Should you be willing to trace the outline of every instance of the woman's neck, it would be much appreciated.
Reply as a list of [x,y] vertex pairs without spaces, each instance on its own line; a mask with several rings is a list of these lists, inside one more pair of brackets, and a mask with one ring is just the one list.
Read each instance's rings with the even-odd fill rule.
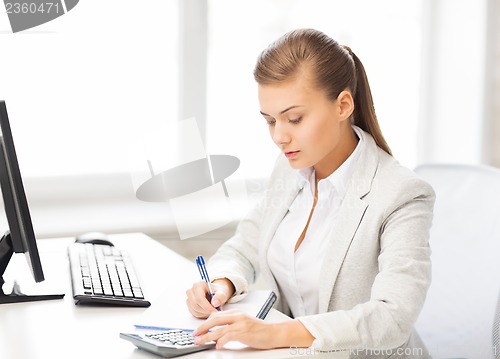
[[341,138],[344,139],[340,142],[333,156],[330,158],[323,161],[314,166],[316,184],[322,179],[326,178],[338,169],[349,157],[354,151],[357,145],[359,140],[351,126],[349,131],[346,131],[346,135]]

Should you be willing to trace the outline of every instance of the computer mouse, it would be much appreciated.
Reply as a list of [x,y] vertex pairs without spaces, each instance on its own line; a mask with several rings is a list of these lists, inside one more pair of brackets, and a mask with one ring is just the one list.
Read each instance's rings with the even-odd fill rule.
[[86,243],[97,244],[108,245],[113,246],[114,244],[109,240],[107,235],[103,233],[99,232],[89,232],[77,236],[75,240],[76,243]]

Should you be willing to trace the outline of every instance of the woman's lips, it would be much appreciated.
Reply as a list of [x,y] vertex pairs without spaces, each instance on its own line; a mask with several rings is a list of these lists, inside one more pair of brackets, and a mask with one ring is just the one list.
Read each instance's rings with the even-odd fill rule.
[[287,151],[289,152],[285,152],[285,156],[290,159],[290,158],[294,158],[294,157],[298,156],[298,155],[300,151]]

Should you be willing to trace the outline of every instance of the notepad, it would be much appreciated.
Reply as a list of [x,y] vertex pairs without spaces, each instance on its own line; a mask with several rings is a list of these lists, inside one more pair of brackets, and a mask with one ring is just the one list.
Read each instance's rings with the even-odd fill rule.
[[[202,324],[206,320],[193,317],[189,311],[185,302],[185,297],[174,296],[167,292],[154,301],[152,306],[145,311],[136,321],[134,325],[136,329],[167,330],[171,328],[177,328],[187,330],[193,330]],[[223,310],[236,309],[255,317],[264,319],[272,307],[276,300],[276,296],[274,292],[270,290],[255,290],[248,293],[246,297],[236,303],[225,304]]]

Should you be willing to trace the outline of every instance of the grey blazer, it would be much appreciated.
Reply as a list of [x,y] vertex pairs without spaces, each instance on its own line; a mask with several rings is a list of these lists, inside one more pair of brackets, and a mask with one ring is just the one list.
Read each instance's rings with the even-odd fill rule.
[[[313,344],[314,348],[321,351],[338,350],[351,350],[352,356],[374,358],[378,357],[425,358],[427,351],[412,328],[423,305],[431,277],[430,249],[428,244],[435,196],[431,187],[377,146],[370,134],[360,131],[365,143],[355,168],[344,200],[339,211],[338,223],[329,235],[330,241],[326,248],[327,254],[321,268],[322,281],[319,290],[319,314],[298,318],[316,339]],[[290,315],[286,300],[280,295],[280,291],[267,262],[267,250],[276,230],[299,190],[294,171],[282,155],[277,161],[262,202],[240,223],[234,236],[224,243],[210,260],[208,265],[213,279],[226,277],[232,281],[236,289],[235,295],[231,300],[236,301],[242,298],[257,275],[261,275],[266,284],[278,294],[277,309]]]

